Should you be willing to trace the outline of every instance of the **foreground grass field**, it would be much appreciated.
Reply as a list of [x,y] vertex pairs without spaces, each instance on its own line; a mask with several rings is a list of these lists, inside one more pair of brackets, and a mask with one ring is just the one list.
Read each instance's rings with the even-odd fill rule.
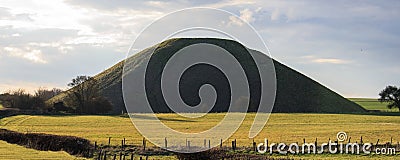
[[[260,142],[267,138],[272,142],[302,142],[304,138],[310,141],[314,141],[316,137],[321,141],[327,141],[336,137],[337,132],[344,131],[356,142],[362,135],[364,141],[374,142],[378,139],[382,142],[390,141],[391,136],[395,142],[400,141],[400,135],[398,134],[400,126],[400,116],[363,115],[343,114],[293,114],[271,114],[269,121],[261,133],[255,139]],[[22,132],[47,133],[61,135],[72,135],[86,138],[92,141],[96,141],[100,144],[104,144],[108,143],[108,137],[112,137],[111,142],[114,144],[119,144],[122,138],[126,138],[130,144],[141,144],[142,138],[133,125],[128,117],[114,116],[39,116],[22,115],[18,116],[8,117],[0,120],[1,128]],[[177,130],[184,132],[200,132],[208,129],[217,124],[224,115],[221,113],[209,114],[202,118],[190,120],[190,121],[175,114],[158,114],[163,123]],[[239,130],[233,135],[232,139],[237,139],[240,146],[247,146],[251,144],[252,139],[247,138],[249,128],[252,122],[254,114],[249,113]]]
[[[266,126],[263,130],[255,139],[256,142],[262,142],[264,138],[268,138],[270,142],[275,143],[283,142],[288,143],[297,142],[302,143],[304,137],[307,142],[313,142],[317,138],[319,144],[326,142],[330,139],[336,139],[337,132],[342,131],[346,132],[351,139],[352,142],[359,141],[360,137],[363,136],[363,141],[374,143],[380,138],[380,143],[388,142],[392,138],[394,143],[400,141],[399,129],[400,127],[400,116],[366,115],[342,114],[292,114],[272,114]],[[86,138],[99,144],[108,144],[108,137],[112,137],[111,140],[112,145],[120,145],[121,139],[126,138],[128,144],[133,144],[140,145],[142,138],[135,128],[132,124],[129,118],[118,116],[41,116],[22,115],[0,119],[0,127],[21,132],[47,133],[61,135],[72,135]],[[203,131],[217,124],[224,115],[221,113],[209,114],[201,119],[193,119],[189,121],[186,119],[174,114],[159,114],[158,117],[167,125],[177,130],[185,132],[198,132]],[[230,139],[237,139],[237,146],[250,146],[252,141],[247,136],[254,114],[249,114],[239,129]],[[319,155],[313,158],[319,159],[325,157],[332,158],[331,155]],[[224,145],[229,146],[230,141],[225,141]],[[381,158],[391,158],[388,156],[378,156]],[[350,157],[355,155],[346,155]]]
[[67,159],[82,159],[84,158],[79,158],[72,156],[65,152],[60,152],[42,151],[38,151],[33,149],[29,149],[24,147],[12,144],[7,143],[3,141],[0,141],[0,159],[4,159],[11,160],[16,159],[14,160],[27,159],[33,160],[35,159],[39,160],[52,159],[58,159],[62,160]]

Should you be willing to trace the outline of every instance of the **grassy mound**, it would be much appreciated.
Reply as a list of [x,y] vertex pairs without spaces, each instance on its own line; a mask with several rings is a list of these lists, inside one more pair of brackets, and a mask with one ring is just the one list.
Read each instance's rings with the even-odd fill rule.
[[[362,112],[366,112],[366,110],[357,104],[350,101],[310,78],[274,60],[277,82],[277,91],[274,109],[273,112],[285,112],[290,113],[294,112],[301,113],[341,113]],[[137,70],[143,69],[147,66],[142,62],[151,56],[152,49],[155,49],[154,54],[164,54],[178,50],[189,45],[201,42],[215,44],[227,50],[235,50],[239,45],[236,41],[208,38],[183,38],[179,39],[173,39],[165,41],[157,45],[144,50],[130,57],[131,68],[129,68],[129,72],[134,72]],[[98,74],[94,78],[98,80],[100,84],[102,93],[114,106],[112,113],[121,113],[125,108],[122,93],[122,74],[124,62],[120,62],[112,67]],[[61,94],[47,101],[51,104],[55,102],[61,101],[65,98],[66,94]],[[269,58],[260,52],[252,50],[251,52],[255,52],[255,58]],[[164,112],[161,105],[158,112]]]

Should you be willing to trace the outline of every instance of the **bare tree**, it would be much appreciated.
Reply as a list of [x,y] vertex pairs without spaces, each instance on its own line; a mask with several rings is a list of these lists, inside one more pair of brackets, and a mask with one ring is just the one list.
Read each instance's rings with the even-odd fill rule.
[[74,103],[73,104],[76,108],[75,107],[76,112],[80,113],[84,113],[88,111],[89,110],[88,106],[89,107],[88,103],[93,99],[100,96],[98,83],[97,82],[93,77],[87,76],[78,76],[75,78],[71,80],[73,81],[67,85],[72,89],[68,90],[68,96],[70,100],[70,103]]
[[40,110],[44,108],[45,105],[43,100],[40,98],[36,96],[34,96],[28,93],[23,89],[17,89],[19,90],[9,91],[4,94],[2,94],[1,99],[6,107],[13,108],[25,109],[32,110],[36,109]]
[[40,89],[39,87],[39,89],[35,91],[35,96],[40,98],[45,101],[57,95],[63,91],[63,90],[56,88],[54,88],[50,90],[41,87]]

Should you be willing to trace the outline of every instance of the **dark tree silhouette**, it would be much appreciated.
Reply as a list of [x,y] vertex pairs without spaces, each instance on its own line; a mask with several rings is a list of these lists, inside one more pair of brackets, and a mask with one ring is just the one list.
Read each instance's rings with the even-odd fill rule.
[[23,89],[17,89],[19,90],[9,91],[6,93],[0,95],[0,101],[4,104],[1,104],[5,107],[12,108],[16,108],[26,110],[41,110],[45,108],[45,104],[43,99],[37,96],[33,95],[30,94]]
[[93,77],[87,76],[78,76],[75,78],[71,80],[73,81],[67,85],[72,88],[68,92],[69,97],[70,99],[70,103],[74,103],[72,105],[76,107],[76,112],[81,113],[83,113],[88,110],[88,102],[92,99],[99,96],[99,88],[97,82]]
[[387,86],[386,88],[379,93],[380,98],[379,99],[380,102],[388,102],[390,103],[386,106],[390,109],[395,108],[399,108],[399,112],[400,110],[400,88],[398,88],[395,86]]
[[67,85],[72,88],[71,89],[67,91],[69,99],[69,104],[75,106],[75,110],[77,113],[92,114],[105,113],[111,110],[112,106],[108,100],[101,96],[100,89],[97,80],[92,77],[88,76],[78,76],[75,78],[71,80],[73,81]]

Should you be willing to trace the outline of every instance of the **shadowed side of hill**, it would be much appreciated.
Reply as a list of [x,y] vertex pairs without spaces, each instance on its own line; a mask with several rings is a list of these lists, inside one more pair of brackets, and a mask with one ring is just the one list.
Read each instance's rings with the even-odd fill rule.
[[[305,113],[309,112],[316,113],[339,113],[362,112],[367,111],[355,103],[350,101],[308,77],[282,64],[277,61],[273,60],[275,68],[277,81],[277,88],[275,104],[272,112],[300,112]],[[181,39],[173,39],[165,41],[155,46],[146,49],[129,58],[130,68],[125,68],[126,71],[133,72],[144,70],[147,65],[143,63],[150,58],[154,49],[154,54],[165,54],[168,52],[175,51],[195,43],[208,43],[217,45],[227,50],[234,50],[239,44],[235,41],[219,39],[205,38],[183,38]],[[125,110],[122,92],[122,75],[124,64],[124,62],[120,62],[112,67],[102,72],[94,77],[100,84],[101,92],[114,106],[112,113],[118,114]],[[65,98],[66,94],[61,94],[47,101],[50,103],[61,101]],[[249,52],[253,52],[254,58],[268,58],[267,56],[260,52],[252,50]],[[155,112],[169,112],[161,107],[160,106],[159,110],[155,109]],[[250,113],[256,111],[256,108],[249,108]],[[218,112],[222,110],[214,110]]]
[[275,103],[274,107],[273,112],[301,112],[324,113],[341,113],[362,112],[366,112],[366,110],[360,106],[353,102],[348,100],[340,95],[317,82],[306,76],[286,66],[279,62],[274,60],[274,64],[276,73],[277,83],[277,91]]

